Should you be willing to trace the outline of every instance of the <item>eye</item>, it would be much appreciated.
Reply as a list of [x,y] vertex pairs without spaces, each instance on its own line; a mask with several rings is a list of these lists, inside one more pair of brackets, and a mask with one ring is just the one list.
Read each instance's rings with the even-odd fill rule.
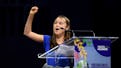
[[57,24],[56,20],[54,23],[55,24]]
[[60,25],[64,24],[62,23],[64,22],[59,22]]

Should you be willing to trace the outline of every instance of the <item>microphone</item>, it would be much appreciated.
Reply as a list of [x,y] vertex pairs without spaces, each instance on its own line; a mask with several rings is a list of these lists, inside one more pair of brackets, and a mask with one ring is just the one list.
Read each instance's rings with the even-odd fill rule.
[[57,30],[63,30],[67,31],[62,27],[58,28],[55,29]]
[[60,27],[60,29],[65,30],[63,27]]
[[72,30],[67,30],[62,27],[60,27],[60,29],[65,30],[67,32],[72,32],[74,39],[76,37],[74,31]]

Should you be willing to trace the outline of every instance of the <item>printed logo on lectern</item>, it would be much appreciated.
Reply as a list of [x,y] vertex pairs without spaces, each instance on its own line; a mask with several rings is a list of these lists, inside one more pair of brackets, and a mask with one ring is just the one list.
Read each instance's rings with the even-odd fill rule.
[[110,49],[111,44],[111,40],[107,39],[100,39],[102,40],[95,39],[97,40],[93,40],[94,47],[99,54],[105,56],[109,57],[110,55],[111,57],[111,47]]

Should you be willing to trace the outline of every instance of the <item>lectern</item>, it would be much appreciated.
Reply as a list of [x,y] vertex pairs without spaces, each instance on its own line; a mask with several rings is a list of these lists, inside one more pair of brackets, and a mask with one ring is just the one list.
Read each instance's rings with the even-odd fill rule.
[[[54,58],[55,61],[58,67],[58,65],[62,62],[58,60],[63,59],[67,59],[67,58],[71,60],[70,63],[74,66],[70,66],[68,67],[79,68],[111,68],[111,45],[115,40],[119,38],[120,37],[113,37],[95,36],[95,33],[92,31],[88,30],[84,31],[86,30],[77,30],[73,31],[75,30],[72,31],[73,34],[72,38],[71,38],[68,40],[64,42],[64,43],[57,46],[42,54],[38,54],[38,58],[43,59]],[[92,32],[93,34],[93,36],[81,36],[81,32]],[[80,36],[76,36],[75,32],[79,32],[80,34]],[[69,63],[63,62],[64,64],[68,64]],[[56,66],[54,67],[56,68]]]

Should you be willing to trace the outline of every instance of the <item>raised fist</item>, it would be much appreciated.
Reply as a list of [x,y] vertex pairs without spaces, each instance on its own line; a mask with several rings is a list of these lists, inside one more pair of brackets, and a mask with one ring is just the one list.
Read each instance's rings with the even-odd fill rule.
[[38,11],[38,7],[37,6],[33,6],[30,11],[30,14],[36,14]]

